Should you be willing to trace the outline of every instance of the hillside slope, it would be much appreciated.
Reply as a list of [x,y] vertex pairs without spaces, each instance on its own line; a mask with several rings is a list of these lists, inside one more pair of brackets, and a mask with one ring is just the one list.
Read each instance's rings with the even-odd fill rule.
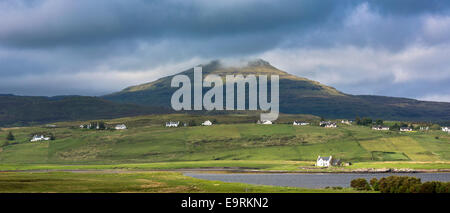
[[120,104],[94,97],[76,96],[43,97],[29,96],[0,95],[0,126],[11,125],[21,126],[36,123],[42,123],[59,121],[74,120],[99,119],[120,117],[146,114],[167,113],[168,109],[160,107],[139,106],[130,104]]
[[[247,66],[241,67],[229,67],[223,66],[220,62],[215,61],[203,66],[203,76],[210,74],[216,74],[222,76],[229,74],[241,74],[246,75],[253,74],[280,75],[280,111],[283,113],[300,114],[311,114],[328,118],[345,118],[352,119],[356,116],[398,120],[450,120],[450,103],[420,101],[412,99],[380,96],[349,95],[341,92],[332,87],[327,86],[315,81],[291,75],[272,66],[268,62],[260,60],[249,62]],[[168,76],[155,81],[140,85],[129,87],[119,92],[104,96],[105,99],[122,103],[130,103],[151,106],[160,106],[169,107],[171,96],[178,88],[171,88],[170,83],[173,76]],[[193,68],[179,73],[193,77]]]
[[[440,130],[421,131],[405,133],[394,131],[375,131],[365,126],[338,124],[338,128],[322,128],[316,124],[308,126],[294,126],[290,124],[258,125],[251,122],[253,117],[238,115],[215,116],[218,124],[211,126],[193,126],[178,128],[167,128],[162,125],[166,120],[204,120],[213,118],[213,116],[176,114],[169,115],[155,115],[105,120],[106,124],[113,125],[119,123],[124,123],[129,127],[127,130],[113,131],[90,130],[77,128],[82,122],[65,122],[57,123],[58,128],[47,128],[40,126],[4,129],[0,133],[0,138],[5,138],[10,130],[17,139],[6,145],[0,140],[0,164],[37,164],[41,163],[70,164],[77,164],[146,163],[150,162],[243,160],[244,161],[276,161],[280,160],[299,161],[315,161],[318,155],[323,156],[332,155],[345,161],[357,162],[380,161],[424,161],[433,162],[450,160],[450,135]],[[32,135],[40,132],[52,133],[56,139],[52,141],[29,142]]]

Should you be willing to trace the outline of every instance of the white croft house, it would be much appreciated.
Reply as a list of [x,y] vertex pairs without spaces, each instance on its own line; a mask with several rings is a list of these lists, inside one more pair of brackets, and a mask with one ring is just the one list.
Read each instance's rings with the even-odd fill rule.
[[260,123],[263,124],[269,125],[273,123],[269,120],[264,120]]
[[170,122],[166,122],[166,127],[178,127],[179,123],[179,121],[175,122],[169,121]]
[[341,123],[344,124],[351,125],[351,121],[347,120],[341,120]]
[[294,120],[293,125],[298,125],[305,126],[303,125],[308,125],[311,124],[307,122],[295,121]]
[[205,126],[211,126],[212,124],[212,122],[208,120],[205,121],[200,125]]
[[119,124],[115,126],[115,129],[118,130],[122,130],[127,129],[127,126],[124,124]]
[[390,129],[390,127],[382,126],[374,126],[373,125],[372,130],[380,130],[385,131]]
[[400,131],[405,132],[409,132],[413,131],[413,129],[409,127],[402,127],[401,126]]
[[336,128],[337,126],[337,124],[335,123],[331,123],[326,125],[325,124],[325,128]]
[[429,129],[429,128],[427,125],[426,127],[422,126],[420,128],[421,131],[428,131]]
[[329,121],[322,121],[318,124],[322,127],[331,128],[336,128],[337,126],[337,124],[333,122]]
[[450,127],[442,127],[441,129],[443,130],[441,131],[448,132],[450,133]]
[[50,140],[50,137],[45,137],[42,135],[34,135],[32,139],[30,141],[32,142],[46,140],[44,141]]
[[322,157],[318,156],[316,164],[316,166],[321,167],[325,167],[336,166],[340,165],[340,159],[335,159],[331,156],[327,157]]

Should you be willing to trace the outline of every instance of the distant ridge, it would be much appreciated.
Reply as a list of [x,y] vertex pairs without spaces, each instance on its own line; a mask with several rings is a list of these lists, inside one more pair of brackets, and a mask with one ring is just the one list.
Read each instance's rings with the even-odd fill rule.
[[19,126],[60,121],[79,120],[102,119],[149,114],[166,113],[170,111],[169,108],[145,106],[139,106],[131,104],[126,104],[116,103],[96,97],[76,96],[58,96],[52,97],[24,96],[4,95],[0,94],[0,126],[9,126],[7,125]]

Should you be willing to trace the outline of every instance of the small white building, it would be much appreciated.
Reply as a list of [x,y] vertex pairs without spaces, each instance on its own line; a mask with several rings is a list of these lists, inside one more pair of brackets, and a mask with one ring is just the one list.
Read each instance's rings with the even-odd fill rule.
[[318,156],[316,163],[316,166],[320,167],[324,167],[337,166],[341,164],[341,161],[339,159],[335,159],[331,156],[327,157],[322,157]]
[[115,129],[118,130],[123,130],[127,129],[127,126],[124,124],[119,124],[115,126]]
[[212,122],[208,120],[205,121],[200,125],[205,126],[211,126],[212,124]]
[[347,120],[341,120],[341,123],[344,124],[351,125],[351,121]]
[[321,167],[329,167],[331,164],[332,156],[326,157],[322,157],[318,156],[316,164],[316,166]]
[[178,127],[179,123],[179,121],[175,122],[171,121],[167,122],[166,123],[166,127]]
[[401,127],[400,130],[402,132],[409,132],[413,131],[413,129],[409,127]]
[[448,132],[450,133],[450,127],[442,127],[441,129],[443,130],[441,131]]
[[426,127],[422,126],[420,128],[421,131],[428,131],[429,129],[429,128],[427,125]]
[[50,140],[50,137],[45,137],[42,135],[34,135],[32,139],[29,141],[33,142],[45,140],[45,141]]
[[262,123],[261,124],[269,125],[273,123],[269,120],[264,120],[260,122]]
[[311,123],[305,122],[295,121],[294,120],[293,125],[298,125],[303,126],[308,125]]
[[372,130],[376,130],[385,131],[390,129],[390,127],[382,126],[374,126],[373,125]]
[[319,124],[319,126],[327,128],[336,128],[337,126],[337,124],[333,122],[329,121],[321,121]]
[[329,123],[325,125],[325,128],[336,128],[337,126],[337,124],[335,123]]

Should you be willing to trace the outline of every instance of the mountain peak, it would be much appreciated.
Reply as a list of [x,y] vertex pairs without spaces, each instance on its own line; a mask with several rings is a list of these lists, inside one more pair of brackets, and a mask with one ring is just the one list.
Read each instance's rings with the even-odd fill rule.
[[[346,95],[331,87],[327,86],[315,81],[293,75],[278,69],[263,59],[256,59],[254,60],[242,60],[238,63],[229,63],[226,61],[214,60],[206,64],[202,64],[203,76],[214,74],[223,77],[227,75],[236,75],[241,74],[245,76],[250,75],[266,75],[264,76],[278,75],[280,80],[280,89],[290,91],[286,93],[293,97],[319,97],[342,96]],[[168,106],[170,103],[170,96],[177,89],[171,87],[171,81],[173,74],[159,79],[155,81],[134,86],[129,87],[119,92],[104,96],[105,99],[128,103],[135,103],[145,105],[149,105],[158,103],[161,106]],[[184,75],[193,76],[194,70],[195,69],[191,68],[179,73]]]
[[262,59],[255,59],[257,60],[252,60],[247,63],[248,66],[256,66],[254,67],[261,66],[270,66],[272,65],[268,62]]

